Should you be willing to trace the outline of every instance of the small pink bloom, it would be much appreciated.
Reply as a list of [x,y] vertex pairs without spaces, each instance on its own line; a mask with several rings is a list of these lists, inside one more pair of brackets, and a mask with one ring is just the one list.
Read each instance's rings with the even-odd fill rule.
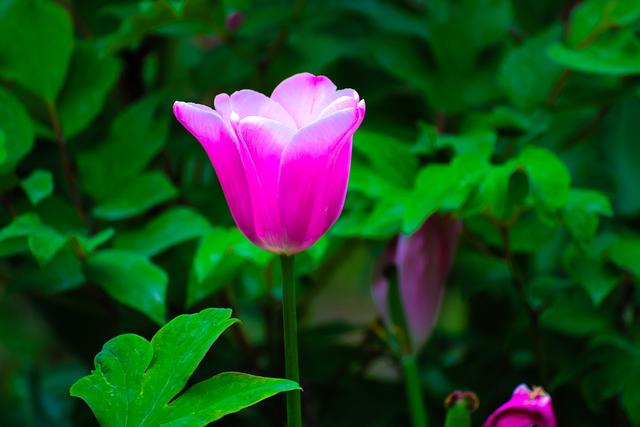
[[[396,243],[386,254],[384,264],[396,266],[399,290],[412,346],[413,352],[418,352],[428,339],[436,322],[447,276],[453,262],[459,234],[462,227],[462,223],[447,216],[433,215],[412,235],[399,237]],[[385,322],[389,324],[391,320],[389,315],[388,298],[389,283],[380,270],[373,286],[373,295],[374,301]]]
[[551,398],[541,387],[534,387],[532,391],[525,385],[520,385],[515,390],[510,400],[497,409],[485,422],[483,427],[530,427],[535,425],[537,427],[556,427],[557,424],[552,405]]
[[333,224],[341,213],[345,200],[351,159],[352,137],[364,118],[365,103],[353,89],[338,90],[327,77],[301,73],[288,78],[277,86],[270,97],[251,90],[240,90],[231,95],[221,94],[216,96],[214,102],[215,110],[207,106],[192,103],[178,102],[174,103],[174,113],[179,122],[198,140],[206,151],[215,169],[234,220],[246,237],[258,246],[276,253],[291,254],[305,250],[318,240]]

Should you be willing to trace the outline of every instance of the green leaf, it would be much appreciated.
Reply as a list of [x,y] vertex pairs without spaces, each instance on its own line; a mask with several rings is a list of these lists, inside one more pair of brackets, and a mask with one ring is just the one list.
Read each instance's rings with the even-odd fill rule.
[[106,250],[87,257],[86,271],[87,277],[102,288],[111,296],[118,301],[132,308],[142,312],[159,324],[165,323],[166,309],[165,303],[168,278],[165,272],[142,255],[132,252],[113,250]]
[[552,44],[560,40],[562,32],[561,26],[556,25],[542,33],[528,39],[521,45],[510,51],[504,60],[500,68],[499,77],[500,85],[515,106],[530,110],[544,103],[555,82],[562,70],[560,66],[549,59],[546,53],[547,48]]
[[456,135],[440,135],[436,141],[436,147],[440,148],[447,147],[451,147],[459,155],[467,154],[476,155],[484,159],[488,160],[492,155],[496,144],[497,136],[493,130],[479,129]]
[[622,238],[614,243],[609,249],[609,256],[612,262],[622,269],[629,271],[637,277],[635,278],[640,278],[640,237],[632,236],[634,237],[628,237]]
[[446,165],[440,164],[429,165],[422,169],[417,178],[414,191],[404,200],[405,208],[405,215],[403,223],[403,232],[409,234],[417,230],[428,217],[437,210],[442,210],[446,212],[462,208],[469,200],[487,174],[489,166],[485,159],[476,154],[466,154],[455,157],[451,164]]
[[599,215],[608,217],[613,215],[612,207],[608,198],[603,194],[594,190],[571,189],[567,203],[563,210],[563,219],[565,224],[575,239],[585,244],[594,237],[599,224]]
[[195,314],[178,316],[159,330],[150,343],[138,335],[130,334],[121,335],[107,342],[95,359],[95,369],[91,375],[81,378],[70,388],[71,395],[83,399],[91,408],[102,427],[176,427],[181,426],[202,427],[223,417],[259,402],[278,393],[299,389],[298,385],[288,380],[265,378],[237,373],[223,373],[194,385],[175,398],[185,386],[189,378],[215,341],[236,319],[230,319],[231,310],[210,308]]
[[569,254],[567,262],[567,269],[575,279],[582,286],[589,296],[595,306],[599,306],[613,290],[619,282],[619,278],[617,274],[603,262],[602,252],[592,245],[583,250],[577,250]]
[[544,310],[540,317],[540,321],[543,326],[573,336],[588,336],[609,331],[612,327],[610,320],[603,313],[599,312],[592,306],[591,302],[587,300],[585,295],[584,299],[580,298],[562,299],[556,301]]
[[604,34],[587,47],[579,49],[572,49],[560,44],[555,44],[549,48],[548,53],[551,58],[559,64],[577,71],[596,74],[620,76],[640,73],[640,41],[631,30],[621,30]]
[[434,164],[428,166],[421,170],[416,180],[416,188],[407,205],[403,228],[403,232],[407,234],[412,233],[420,227],[426,218],[440,208],[446,198],[454,191],[458,184],[458,172],[450,165]]
[[517,158],[528,175],[531,186],[532,194],[537,202],[548,210],[553,211],[564,206],[567,202],[569,195],[570,183],[571,179],[568,170],[553,152],[542,148],[529,146],[524,149]]
[[240,267],[250,260],[263,267],[273,258],[272,254],[263,250],[248,242],[241,232],[235,228],[226,229],[215,228],[202,238],[193,260],[192,272],[187,289],[187,305],[190,306],[221,289],[239,272]]
[[39,169],[36,169],[28,178],[21,180],[21,186],[27,195],[32,204],[36,205],[51,194],[53,190],[53,177],[51,172]]
[[163,173],[155,171],[142,174],[130,180],[131,181],[112,196],[96,206],[93,213],[99,218],[109,220],[118,220],[134,216],[142,213],[151,208],[174,198],[177,194],[177,190]]
[[393,137],[382,133],[360,130],[354,136],[354,149],[356,161],[366,164],[384,179],[399,187],[410,188],[414,182],[415,176],[418,170],[418,161],[411,152],[409,145],[404,143]]
[[17,100],[8,92],[0,88],[0,128],[4,136],[4,143],[5,157],[3,162],[0,162],[0,173],[5,173],[11,171],[15,166],[31,149],[33,145],[35,133],[33,124],[27,112],[21,103]]
[[211,229],[209,222],[201,215],[193,209],[182,207],[177,207],[170,210],[165,211],[159,216],[150,221],[144,228],[133,231],[119,233],[114,242],[114,248],[137,252],[147,256],[153,256],[176,244],[204,235]]
[[129,186],[131,179],[140,173],[157,153],[164,144],[167,135],[169,114],[164,114],[159,117],[156,113],[161,100],[159,96],[153,95],[145,98],[128,107],[113,121],[108,138],[100,145],[90,150],[80,153],[77,157],[77,162],[80,174],[80,181],[87,192],[97,199],[101,201],[113,196],[120,191],[122,187]]
[[0,230],[0,254],[10,254],[16,252],[12,249],[17,248],[20,252],[22,249],[22,245],[11,245],[12,242],[21,241],[26,238],[28,247],[40,265],[45,265],[61,248],[66,241],[65,237],[52,228],[42,222],[38,216],[34,214],[24,214],[14,219],[8,226]]
[[63,248],[45,265],[38,268],[30,264],[13,271],[11,282],[11,287],[22,291],[27,290],[33,290],[48,293],[65,292],[82,286],[85,282],[85,277],[82,271],[82,265],[71,249],[67,248]]
[[581,3],[572,11],[570,23],[568,26],[569,31],[568,38],[569,45],[573,47],[578,47],[586,43],[595,36],[608,29],[614,27],[626,26],[634,22],[640,15],[640,3],[634,0],[588,0]]
[[62,90],[58,104],[58,111],[62,129],[66,138],[71,138],[84,129],[97,116],[101,109],[106,95],[115,83],[122,67],[119,61],[96,43],[83,42],[77,45],[73,54],[66,83]]
[[73,46],[73,34],[71,20],[66,10],[54,2],[47,0],[6,0],[0,6],[0,73],[3,78],[16,81],[36,94],[53,103],[64,82]]

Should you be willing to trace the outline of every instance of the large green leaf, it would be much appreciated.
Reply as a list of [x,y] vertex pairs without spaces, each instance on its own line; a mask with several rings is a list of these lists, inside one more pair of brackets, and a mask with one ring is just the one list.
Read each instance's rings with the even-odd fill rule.
[[6,172],[12,170],[15,166],[32,148],[35,133],[32,122],[25,109],[20,102],[13,97],[10,93],[0,88],[0,129],[4,135],[4,141],[5,157],[3,162],[0,162],[0,172]]
[[114,244],[115,248],[138,252],[147,256],[153,256],[172,246],[187,240],[205,235],[211,228],[209,222],[201,215],[193,209],[182,207],[178,207],[166,211],[151,221],[143,229],[127,232],[122,232],[117,235]]
[[117,220],[130,217],[144,212],[154,206],[172,199],[177,195],[177,190],[164,174],[160,172],[155,171],[142,174],[131,179],[129,183],[121,188],[111,197],[106,199],[94,209],[94,213],[98,218],[110,220]]
[[64,82],[73,46],[73,33],[70,15],[59,4],[48,0],[7,0],[0,3],[0,73],[5,79],[15,80],[49,102],[53,103]]
[[88,257],[86,265],[86,274],[91,281],[101,287],[115,299],[128,306],[144,313],[159,324],[165,323],[166,309],[165,303],[168,278],[165,272],[142,255],[132,252],[113,250],[104,250]]
[[297,384],[287,380],[258,377],[237,373],[222,373],[189,388],[177,397],[198,365],[215,341],[236,319],[230,319],[231,310],[210,308],[195,314],[178,316],[159,330],[150,343],[138,335],[130,334],[121,335],[107,342],[95,359],[95,369],[91,375],[81,378],[71,388],[71,395],[83,399],[91,408],[102,427],[201,427],[279,393],[298,389]]
[[58,104],[58,110],[62,129],[66,138],[71,138],[86,127],[97,115],[100,111],[106,95],[117,79],[121,67],[118,60],[96,43],[85,42],[77,45],[73,54],[66,83],[62,90]]

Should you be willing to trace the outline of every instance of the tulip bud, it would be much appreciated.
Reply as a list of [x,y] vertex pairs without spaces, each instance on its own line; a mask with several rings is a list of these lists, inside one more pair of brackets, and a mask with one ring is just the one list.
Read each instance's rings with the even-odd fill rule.
[[436,322],[446,280],[453,261],[458,239],[462,225],[461,221],[455,220],[448,216],[433,215],[424,223],[420,229],[410,236],[401,236],[388,248],[383,257],[373,285],[373,299],[382,318],[388,326],[393,327],[394,320],[391,314],[390,282],[395,278],[383,275],[384,271],[396,273],[398,291],[412,353],[417,353],[428,339]]
[[524,384],[516,388],[510,400],[498,408],[485,422],[483,427],[529,427],[533,425],[537,427],[556,427],[557,424],[552,405],[551,398],[541,387],[535,387],[531,390]]

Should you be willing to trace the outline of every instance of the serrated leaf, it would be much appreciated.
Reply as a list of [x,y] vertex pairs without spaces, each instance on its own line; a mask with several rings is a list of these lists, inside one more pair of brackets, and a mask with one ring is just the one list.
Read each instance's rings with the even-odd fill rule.
[[66,10],[54,2],[47,0],[6,0],[0,6],[0,61],[2,65],[0,73],[5,79],[14,80],[49,102],[53,103],[64,82],[73,46],[73,35],[71,19]]
[[202,427],[225,416],[279,393],[298,389],[297,384],[287,380],[265,378],[236,373],[223,373],[192,386],[178,397],[173,399],[184,387],[199,363],[216,340],[236,319],[230,319],[231,310],[210,308],[195,314],[178,316],[159,330],[150,343],[138,335],[130,334],[121,335],[107,342],[95,359],[96,368],[90,375],[80,379],[71,388],[71,395],[83,399],[91,408],[102,427],[176,427],[181,426]]
[[32,148],[35,134],[34,128],[31,120],[23,105],[8,92],[0,87],[0,127],[4,136],[4,141],[5,157],[3,162],[0,162],[0,172],[5,173],[12,170],[15,166]]
[[177,190],[163,173],[155,171],[142,174],[134,178],[111,197],[106,199],[95,207],[94,214],[99,218],[109,220],[118,220],[134,216],[142,213],[151,208],[174,198],[177,194]]
[[45,170],[37,169],[27,178],[23,179],[21,182],[21,186],[27,195],[32,204],[36,205],[51,194],[53,190],[53,177],[51,172]]
[[91,281],[101,287],[111,296],[118,301],[134,309],[142,312],[159,324],[164,324],[166,313],[166,291],[168,283],[168,277],[165,272],[142,255],[132,252],[113,250],[104,250],[88,257],[86,265],[86,274]]
[[195,210],[184,207],[178,207],[166,211],[149,222],[144,228],[133,231],[119,233],[114,242],[114,248],[137,252],[147,256],[153,256],[172,246],[191,239],[205,235],[211,228],[209,222]]
[[74,136],[85,128],[97,115],[100,111],[106,95],[117,79],[121,66],[118,60],[96,43],[83,42],[75,47],[66,83],[61,92],[58,104],[58,111],[63,132],[67,139]]

